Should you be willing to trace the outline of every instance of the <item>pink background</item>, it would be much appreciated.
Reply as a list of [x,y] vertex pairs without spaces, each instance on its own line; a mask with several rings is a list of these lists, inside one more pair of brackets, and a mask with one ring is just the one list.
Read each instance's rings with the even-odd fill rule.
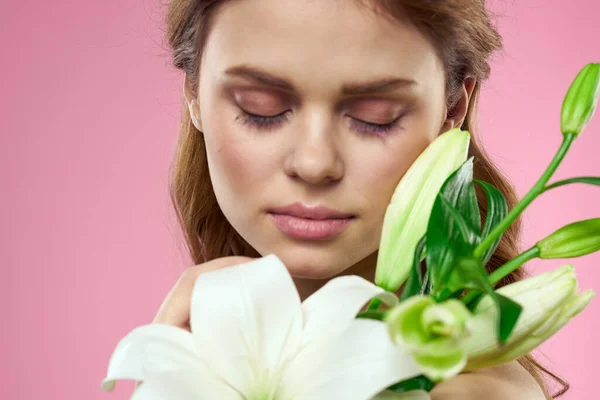
[[[3,188],[0,203],[2,273],[0,295],[4,306],[0,339],[0,399],[126,399],[133,386],[122,382],[112,394],[100,392],[99,385],[115,343],[132,328],[150,321],[180,272],[189,264],[167,196],[167,173],[175,143],[179,116],[181,75],[170,67],[168,53],[162,43],[162,8],[156,0],[55,1],[49,2],[22,0],[3,4],[0,44],[4,55],[0,77],[0,176]],[[558,122],[563,96],[576,73],[587,62],[600,61],[600,46],[597,40],[599,4],[596,0],[576,0],[569,6],[566,2],[521,0],[513,3],[496,1],[492,8],[505,15],[500,21],[507,51],[494,62],[492,77],[482,94],[481,127],[488,150],[513,180],[522,196],[549,162],[561,139]],[[541,360],[573,384],[567,399],[595,398],[597,369],[600,302],[599,298],[580,316],[543,346]],[[573,186],[544,195],[525,215],[524,247],[568,222],[599,216],[600,187]],[[597,114],[557,172],[558,179],[579,175],[600,175],[600,118]],[[600,290],[599,254],[575,260],[581,287]],[[558,266],[563,260],[530,263],[535,273]]]

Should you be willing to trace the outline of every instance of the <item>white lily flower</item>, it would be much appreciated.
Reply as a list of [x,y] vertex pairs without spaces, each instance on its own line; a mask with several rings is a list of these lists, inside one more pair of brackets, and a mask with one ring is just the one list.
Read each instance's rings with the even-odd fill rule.
[[343,276],[330,281],[302,303],[286,266],[273,254],[257,260],[199,275],[193,290],[190,320],[191,332],[170,325],[151,324],[136,328],[119,342],[110,360],[107,375],[102,385],[104,390],[112,390],[116,379],[129,379],[143,381],[134,394],[134,400],[163,400],[167,398],[181,400],[282,400],[369,399],[393,384],[421,374],[410,355],[391,341],[385,322],[354,318],[368,300],[376,296],[391,305],[398,302],[394,295],[357,276]]
[[435,382],[447,380],[461,372],[467,361],[467,354],[460,345],[469,337],[471,313],[463,303],[456,299],[450,299],[438,304],[432,297],[419,295],[411,297],[389,311],[386,317],[389,331],[393,341],[409,350],[425,376]]

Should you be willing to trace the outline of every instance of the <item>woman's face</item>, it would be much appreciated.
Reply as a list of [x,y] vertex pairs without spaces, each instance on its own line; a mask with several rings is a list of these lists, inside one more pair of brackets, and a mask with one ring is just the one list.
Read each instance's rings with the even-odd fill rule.
[[[295,277],[320,279],[337,275],[363,260],[375,258],[381,234],[383,218],[394,189],[411,164],[436,136],[453,127],[446,115],[443,67],[432,46],[414,27],[377,16],[354,1],[242,0],[226,2],[215,16],[201,62],[197,104],[188,96],[188,104],[199,109],[197,127],[204,132],[210,174],[218,202],[225,216],[246,241],[262,255],[273,253],[280,257]],[[335,211],[315,212],[314,206],[325,207]],[[279,209],[293,204],[298,206],[294,209]]]

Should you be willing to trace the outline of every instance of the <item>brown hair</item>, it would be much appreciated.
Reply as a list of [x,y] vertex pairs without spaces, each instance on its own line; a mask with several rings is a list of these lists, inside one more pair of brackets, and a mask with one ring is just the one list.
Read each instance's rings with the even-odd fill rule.
[[[493,53],[502,49],[502,39],[492,22],[491,13],[486,9],[484,0],[380,0],[376,2],[363,2],[365,6],[385,16],[400,19],[408,18],[433,44],[445,66],[447,105],[450,114],[461,94],[460,90],[465,79],[472,78],[475,83],[466,118],[461,128],[473,133],[469,154],[475,157],[474,172],[475,178],[492,183],[503,193],[510,209],[516,204],[517,198],[514,188],[485,153],[475,135],[478,99],[480,94],[481,83],[489,77],[490,69],[489,60]],[[171,198],[193,262],[198,264],[220,257],[243,254],[250,247],[233,228],[220,210],[213,189],[208,170],[203,134],[194,127],[187,107],[183,107],[181,130],[170,183]],[[166,18],[167,34],[174,66],[186,73],[186,83],[194,96],[197,87],[201,55],[211,24],[211,15],[224,0],[170,0]],[[532,356],[528,355],[519,359],[520,364],[538,381],[548,398],[556,398],[568,390],[568,384],[538,363]],[[504,234],[498,247],[487,266],[489,270],[494,270],[519,254],[520,220],[517,220]],[[549,375],[563,387],[559,392],[550,397],[541,373]],[[502,280],[500,286],[522,279],[525,275],[523,269],[518,269]],[[478,189],[478,200],[483,220],[487,211],[487,202],[483,193]]]

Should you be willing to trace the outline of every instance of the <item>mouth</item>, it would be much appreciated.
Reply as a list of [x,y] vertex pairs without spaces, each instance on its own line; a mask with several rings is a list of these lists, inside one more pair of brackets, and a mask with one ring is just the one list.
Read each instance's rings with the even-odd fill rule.
[[311,240],[318,240],[329,239],[341,233],[356,219],[355,215],[341,212],[337,210],[321,206],[306,206],[299,203],[295,203],[285,207],[269,210],[268,214],[278,228],[285,234],[296,239]]

